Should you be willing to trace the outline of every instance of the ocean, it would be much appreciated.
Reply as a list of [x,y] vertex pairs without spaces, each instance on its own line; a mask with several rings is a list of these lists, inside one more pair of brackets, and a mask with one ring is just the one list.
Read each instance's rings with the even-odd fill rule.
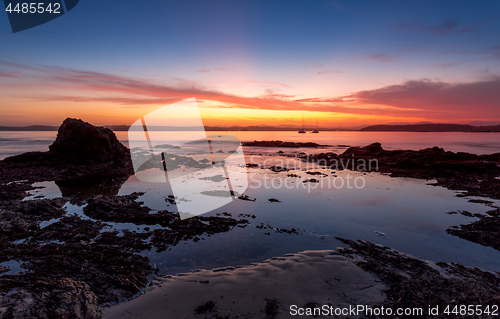
[[[236,227],[228,232],[200,236],[199,240],[188,240],[165,251],[146,250],[142,252],[163,274],[174,274],[195,269],[208,269],[260,262],[269,258],[302,251],[332,249],[344,245],[334,237],[362,239],[392,248],[415,257],[434,261],[453,262],[498,272],[500,263],[500,251],[447,234],[446,228],[472,222],[478,218],[446,213],[457,211],[467,211],[473,214],[483,214],[492,208],[481,203],[468,201],[481,198],[457,197],[458,192],[430,185],[432,181],[404,178],[393,178],[383,174],[346,171],[333,172],[325,168],[308,167],[325,175],[318,184],[303,184],[303,180],[310,177],[302,167],[290,172],[299,175],[301,180],[287,179],[288,172],[275,173],[267,169],[256,168],[248,169],[249,184],[247,189],[239,192],[256,201],[235,200],[203,215],[210,216],[227,213],[236,218],[240,216],[255,216],[245,228]],[[333,151],[340,154],[349,146],[363,146],[379,141],[385,149],[420,149],[438,146],[448,151],[487,154],[500,152],[500,134],[492,133],[321,132],[317,134],[289,132],[210,132],[210,135],[232,134],[242,141],[275,140],[299,142],[314,142],[328,146],[321,149],[282,149],[285,153]],[[25,152],[46,150],[56,136],[57,132],[0,132],[0,158]],[[119,196],[137,192],[146,192],[138,200],[155,212],[161,210],[176,210],[164,201],[171,191],[165,184],[141,182],[134,175],[120,188]],[[248,148],[244,149],[247,161],[252,156],[265,161],[282,159],[277,148]],[[55,183],[49,181],[35,185],[43,187],[33,192],[30,198],[41,196],[48,198],[60,197],[61,193]],[[154,132],[165,142],[187,142],[192,137],[190,132]],[[144,225],[108,222],[110,230],[144,231]],[[67,203],[66,209],[84,219],[83,207]],[[335,180],[348,180],[363,182],[353,187],[334,185]],[[127,132],[116,132],[117,136],[125,145],[129,144]],[[500,206],[500,201],[493,201],[493,205]],[[154,224],[151,229],[162,226]],[[297,230],[289,233],[283,230]]]
[[[436,146],[441,147],[448,151],[457,152],[465,152],[477,154],[488,154],[500,152],[500,133],[482,133],[448,132],[441,133],[429,132],[368,132],[346,131],[327,131],[314,134],[309,132],[305,134],[289,131],[232,131],[228,132],[210,132],[210,134],[226,134],[235,136],[244,142],[258,140],[276,140],[298,142],[314,142],[335,147],[339,145],[363,146],[376,142],[380,142],[384,148],[389,150],[400,149],[407,149],[416,150]],[[55,138],[58,132],[38,132],[34,131],[26,132],[14,132],[2,131],[0,135],[0,159],[10,156],[30,151],[46,151]],[[165,140],[178,140],[180,136],[184,139],[189,140],[190,132],[156,132]],[[120,141],[128,146],[128,132],[120,131],[115,133]]]

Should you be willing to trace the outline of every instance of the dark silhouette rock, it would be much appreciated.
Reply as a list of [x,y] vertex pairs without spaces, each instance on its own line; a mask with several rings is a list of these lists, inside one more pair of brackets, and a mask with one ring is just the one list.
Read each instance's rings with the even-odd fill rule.
[[[394,177],[407,177],[431,180],[436,179],[436,185],[445,187],[452,190],[465,190],[464,196],[482,196],[500,199],[500,174],[500,153],[485,155],[477,155],[460,152],[454,153],[438,147],[428,148],[419,151],[409,150],[384,150],[380,143],[374,143],[364,147],[349,147],[342,155],[334,156],[327,153],[321,153],[300,157],[301,161],[314,162],[334,170],[343,169],[353,169],[363,171],[376,171],[389,174]],[[347,160],[356,165],[346,165]],[[359,163],[365,164],[358,167]],[[370,161],[374,165],[369,165]]]
[[111,191],[107,194],[114,194],[118,192],[119,188],[128,177],[134,174],[130,153],[127,147],[120,143],[113,132],[107,128],[94,126],[81,120],[68,118],[60,126],[56,139],[47,152],[30,152],[6,158],[0,164],[0,181],[24,180],[28,182],[55,181],[60,186],[64,196],[71,196],[86,193],[90,190],[95,190],[98,185],[104,186]]
[[49,147],[49,152],[30,152],[10,157],[4,158],[3,163],[24,163],[35,162],[39,163],[47,161],[81,164],[90,162],[98,164],[99,163],[130,161],[130,154],[128,149],[117,139],[115,134],[110,129],[103,127],[98,127],[78,119],[67,118],[59,128],[56,140]]
[[311,142],[285,142],[277,140],[276,141],[272,140],[274,141],[261,141],[247,142],[243,142],[242,145],[248,147],[274,147],[293,148],[297,148],[301,147],[306,148],[318,148],[327,147],[330,145],[323,145]]
[[78,162],[82,162],[88,160],[98,162],[105,162],[123,159],[129,156],[129,150],[123,144],[119,142],[114,133],[109,128],[94,126],[88,123],[78,119],[67,118],[58,129],[57,137],[53,144],[49,146],[49,152],[53,154],[58,158]]
[[358,156],[378,156],[384,153],[384,149],[382,147],[380,143],[376,142],[364,147],[351,147],[346,150],[342,155],[343,156],[347,156],[351,155]]

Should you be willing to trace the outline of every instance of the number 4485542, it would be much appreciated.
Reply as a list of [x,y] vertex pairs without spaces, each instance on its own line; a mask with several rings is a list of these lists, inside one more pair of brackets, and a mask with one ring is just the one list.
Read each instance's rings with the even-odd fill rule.
[[43,13],[45,12],[57,14],[61,13],[59,8],[61,7],[60,3],[48,3],[46,6],[45,3],[17,3],[13,9],[12,7],[12,3],[9,3],[7,7],[6,6],[6,11],[10,13],[14,12],[19,13]]

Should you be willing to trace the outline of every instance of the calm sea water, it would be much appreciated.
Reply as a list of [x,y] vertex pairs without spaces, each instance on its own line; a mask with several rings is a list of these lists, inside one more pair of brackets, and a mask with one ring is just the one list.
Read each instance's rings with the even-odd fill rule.
[[[163,252],[149,251],[142,252],[164,273],[177,273],[199,268],[210,268],[259,262],[269,258],[305,250],[332,249],[344,245],[334,238],[362,239],[381,244],[420,258],[436,261],[455,262],[492,271],[500,271],[500,252],[447,234],[445,230],[451,226],[469,223],[478,219],[456,214],[445,214],[451,211],[464,210],[474,213],[484,213],[491,208],[483,204],[469,202],[469,198],[456,197],[456,192],[442,188],[428,185],[429,181],[404,178],[394,178],[376,173],[364,174],[360,172],[338,171],[334,174],[329,170],[316,168],[328,176],[321,178],[322,182],[309,189],[302,181],[310,177],[301,168],[291,172],[275,173],[265,169],[248,169],[249,188],[243,193],[257,200],[252,202],[237,199],[206,214],[212,216],[226,211],[236,218],[241,214],[255,215],[246,228],[235,228],[229,232],[200,237],[200,242],[188,241]],[[359,132],[322,132],[318,134],[299,134],[292,132],[211,132],[211,134],[232,134],[242,141],[269,140],[312,142],[331,145],[326,150],[341,152],[348,146],[362,146],[378,141],[387,149],[419,149],[436,146],[455,152],[459,151],[480,154],[500,153],[500,134],[490,133],[381,133]],[[45,151],[56,136],[56,132],[0,132],[0,157],[36,150]],[[146,193],[138,199],[153,210],[176,209],[166,205],[165,198],[172,193],[170,187],[164,183],[143,183],[133,176],[121,187],[120,196],[137,191]],[[247,160],[252,156],[267,160],[280,160],[279,149],[246,148]],[[192,137],[189,132],[156,132],[163,142],[188,142]],[[45,187],[34,192],[32,196],[60,197],[60,192],[54,183],[49,182],[36,185]],[[332,187],[334,178],[354,180],[359,177],[363,179],[363,187]],[[110,223],[110,229],[140,231],[144,226],[120,223]],[[68,212],[75,212],[85,218],[81,207],[68,204]],[[276,232],[277,228],[298,229],[299,235]],[[118,139],[128,145],[127,132],[117,132]],[[298,174],[300,179],[287,178],[288,173]],[[269,198],[277,198],[280,202],[270,202]],[[500,201],[494,201],[494,205],[500,206]],[[300,152],[294,149],[286,152]],[[263,224],[266,228],[257,227]]]
[[[364,146],[374,142],[380,142],[384,148],[389,150],[398,149],[411,149],[416,150],[436,146],[442,147],[446,150],[456,152],[465,152],[479,154],[488,154],[500,152],[500,133],[464,133],[460,132],[446,133],[418,132],[323,132],[317,134],[299,134],[295,132],[213,132],[209,134],[229,134],[237,137],[242,141],[267,140],[275,140],[299,142],[314,142],[335,147],[339,145]],[[0,132],[0,159],[29,151],[45,151],[55,138],[58,132]],[[189,141],[191,137],[190,132],[156,132],[164,141]],[[117,137],[128,146],[128,132],[116,132]]]

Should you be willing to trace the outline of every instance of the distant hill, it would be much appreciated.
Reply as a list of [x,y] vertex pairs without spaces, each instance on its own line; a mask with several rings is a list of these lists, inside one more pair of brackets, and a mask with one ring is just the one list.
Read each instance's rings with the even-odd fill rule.
[[54,126],[34,125],[31,126],[17,127],[0,126],[0,131],[57,131],[59,127],[55,126]]
[[[58,131],[58,126],[35,125],[34,125],[30,126],[18,126],[14,127],[6,126],[0,126],[0,131]],[[109,128],[113,131],[127,131],[129,127],[130,126],[124,125],[113,125],[109,126],[104,126]]]
[[[203,128],[207,131],[296,131],[300,128],[295,127],[277,126],[233,126],[229,127],[223,126],[206,126]],[[16,126],[18,127],[0,126],[0,131],[57,131],[59,127],[55,126],[34,125],[30,126]],[[199,127],[185,127],[163,126],[149,126],[148,131],[188,131],[199,130]],[[131,126],[125,125],[103,125],[115,132],[120,131],[128,131]],[[353,131],[358,130],[353,128],[321,128],[320,126],[319,131]],[[142,125],[141,127],[132,128],[132,131],[143,131]],[[315,127],[306,126],[306,130],[313,130]]]
[[[450,124],[428,123],[419,123],[417,124],[393,124],[375,125],[362,128],[358,131],[414,132],[500,132],[500,125],[482,126],[476,126],[465,124]],[[297,131],[298,127],[274,126],[233,126],[229,127],[219,126],[206,126],[205,131]],[[0,126],[0,131],[58,131],[58,126],[33,125],[31,126],[20,126],[16,127]],[[147,128],[150,131],[183,131],[200,130],[196,127],[183,127],[161,126],[152,126]],[[107,125],[107,127],[113,131],[127,131],[130,127],[126,125]],[[359,129],[349,128],[321,128],[320,126],[319,131],[357,131]],[[142,130],[142,127],[138,127],[132,130]],[[312,128],[306,127],[306,130],[312,130]]]
[[492,126],[476,126],[460,124],[411,124],[407,125],[376,125],[370,126],[360,129],[360,131],[375,131],[398,132],[500,132],[500,125]]

